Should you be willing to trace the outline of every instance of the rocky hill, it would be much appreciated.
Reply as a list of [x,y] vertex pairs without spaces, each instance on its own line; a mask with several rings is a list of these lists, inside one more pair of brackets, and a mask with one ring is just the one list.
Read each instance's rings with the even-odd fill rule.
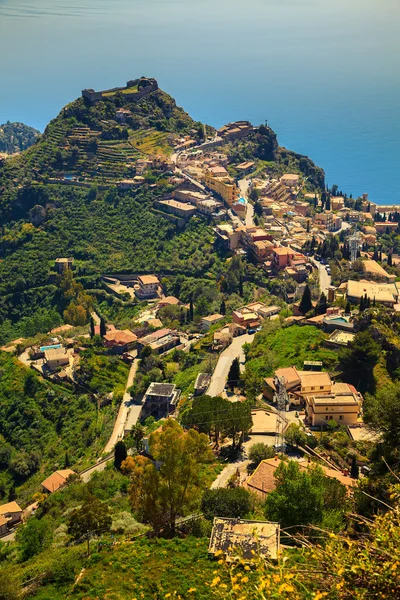
[[0,125],[0,153],[9,154],[13,154],[27,149],[36,142],[40,135],[39,131],[31,127],[19,122],[7,122],[7,123]]

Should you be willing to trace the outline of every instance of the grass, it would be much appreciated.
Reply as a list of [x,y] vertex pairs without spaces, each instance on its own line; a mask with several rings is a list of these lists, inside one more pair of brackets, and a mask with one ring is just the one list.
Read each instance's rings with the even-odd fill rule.
[[272,375],[277,368],[294,366],[303,370],[304,361],[311,360],[322,361],[324,369],[333,370],[338,362],[338,353],[323,346],[326,336],[323,332],[312,326],[300,326],[282,327],[276,323],[269,323],[263,330],[256,335],[246,358],[246,381],[257,379],[258,386],[262,384],[262,379]]
[[131,87],[122,89],[123,90],[112,91],[108,91],[104,93],[103,94],[104,97],[110,97],[114,96],[117,92],[119,92],[123,94],[128,94],[137,93],[138,91],[138,86],[136,85]]

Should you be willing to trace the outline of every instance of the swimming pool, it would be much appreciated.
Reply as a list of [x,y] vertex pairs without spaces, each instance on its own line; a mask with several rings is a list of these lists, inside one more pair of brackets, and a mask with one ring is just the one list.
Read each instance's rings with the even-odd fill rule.
[[60,344],[56,344],[52,345],[44,346],[40,347],[40,351],[43,352],[44,352],[51,349],[57,349],[62,347],[62,345]]

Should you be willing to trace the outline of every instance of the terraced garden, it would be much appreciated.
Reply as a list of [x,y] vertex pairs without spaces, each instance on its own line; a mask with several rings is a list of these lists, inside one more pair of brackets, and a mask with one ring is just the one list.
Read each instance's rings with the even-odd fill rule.
[[129,138],[130,143],[141,152],[147,155],[160,155],[168,158],[173,152],[173,148],[170,143],[171,133],[159,131],[154,129],[150,129],[148,130],[141,130],[130,133]]

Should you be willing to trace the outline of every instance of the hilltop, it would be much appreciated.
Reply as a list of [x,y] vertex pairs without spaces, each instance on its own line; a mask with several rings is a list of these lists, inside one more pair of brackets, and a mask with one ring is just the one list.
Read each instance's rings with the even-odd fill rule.
[[12,154],[26,150],[36,142],[40,135],[39,131],[31,127],[19,122],[14,122],[12,123],[8,121],[7,123],[0,125],[0,153]]
[[[0,342],[22,334],[18,324],[22,318],[35,316],[41,310],[60,309],[56,288],[49,279],[53,262],[57,256],[74,256],[77,267],[77,275],[87,289],[99,288],[99,276],[107,272],[163,272],[169,275],[213,279],[213,273],[220,271],[219,256],[214,247],[214,238],[208,219],[199,215],[179,229],[171,214],[167,220],[154,204],[177,188],[174,157],[183,140],[190,138],[195,145],[215,137],[215,128],[193,120],[169,95],[145,78],[140,78],[133,86],[104,92],[94,101],[87,89],[80,97],[63,108],[32,147],[0,164],[0,217],[3,227],[0,233]],[[219,150],[233,166],[244,160],[255,159],[259,169],[266,169],[278,176],[289,169],[304,175],[309,191],[324,187],[324,172],[307,158],[279,147],[276,135],[269,127],[252,128],[246,139],[228,139]]]

